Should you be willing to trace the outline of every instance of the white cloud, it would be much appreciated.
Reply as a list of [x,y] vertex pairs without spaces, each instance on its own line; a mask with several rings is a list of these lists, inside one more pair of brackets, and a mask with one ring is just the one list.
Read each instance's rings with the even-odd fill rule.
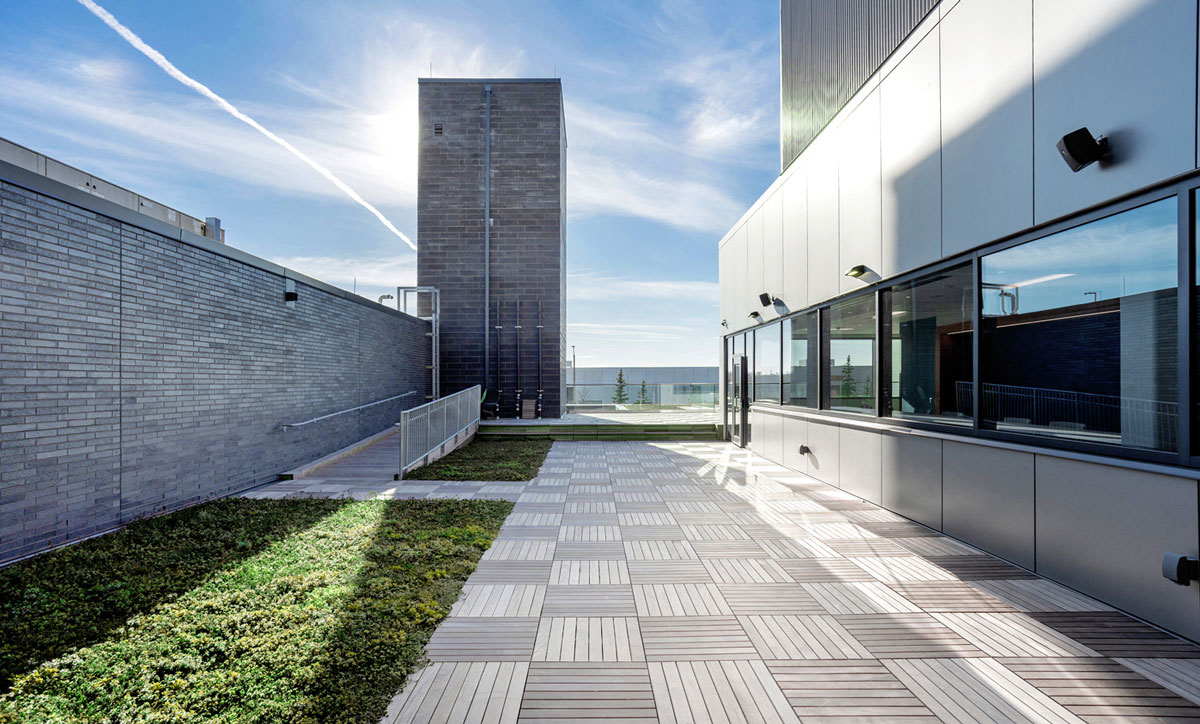
[[363,259],[330,257],[273,257],[270,261],[336,286],[350,288],[355,285],[372,289],[390,289],[394,292],[395,286],[414,286],[416,277],[416,261],[412,254],[401,256]]
[[568,300],[573,301],[653,300],[667,299],[692,304],[716,306],[718,298],[718,286],[717,282],[701,281],[652,280],[622,278],[593,272],[570,272],[567,279]]

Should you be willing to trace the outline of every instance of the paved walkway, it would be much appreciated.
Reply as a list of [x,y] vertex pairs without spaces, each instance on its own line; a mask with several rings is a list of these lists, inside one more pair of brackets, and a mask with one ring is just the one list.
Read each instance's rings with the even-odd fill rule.
[[[628,722],[919,722],[934,721],[1041,722],[1200,721],[1200,650],[1103,605],[829,486],[724,443],[557,442],[536,480],[528,484],[476,484],[426,490],[418,495],[517,496],[517,506],[426,649],[430,665],[413,676],[391,706],[383,722],[623,721]],[[384,497],[409,497],[406,488],[445,484],[374,482]],[[369,494],[361,479],[345,491]]]

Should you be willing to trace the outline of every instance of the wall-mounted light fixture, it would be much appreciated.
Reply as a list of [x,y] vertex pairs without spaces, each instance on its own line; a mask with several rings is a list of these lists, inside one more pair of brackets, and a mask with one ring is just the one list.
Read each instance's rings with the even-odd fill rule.
[[297,292],[295,281],[291,279],[285,279],[285,285],[284,300],[287,307],[294,308],[298,299],[298,290]]
[[756,311],[752,311],[746,316],[749,318],[754,320],[758,322],[762,320],[762,316],[760,312]]
[[722,328],[728,328],[728,323],[726,319],[722,319],[720,323]]
[[772,303],[772,297],[768,292],[760,293],[759,298],[760,302],[763,307],[769,307]]
[[1110,157],[1111,153],[1109,147],[1108,139],[1102,136],[1094,137],[1087,128],[1083,127],[1066,134],[1056,144],[1058,150],[1072,171],[1077,172],[1097,161]]
[[865,275],[870,271],[866,265],[860,264],[847,269],[844,274],[848,277],[857,278],[863,277]]
[[1194,558],[1174,553],[1166,553],[1163,558],[1162,565],[1162,573],[1164,577],[1179,585],[1190,586],[1190,581],[1200,579],[1200,561]]

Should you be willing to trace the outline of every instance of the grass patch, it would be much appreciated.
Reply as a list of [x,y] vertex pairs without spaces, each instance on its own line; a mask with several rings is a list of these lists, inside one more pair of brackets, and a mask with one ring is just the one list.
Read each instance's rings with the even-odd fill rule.
[[280,722],[376,722],[419,659],[433,629],[448,613],[463,584],[513,506],[505,501],[428,501],[260,500],[230,499],[143,521],[122,531],[0,569],[0,722],[228,722],[232,724]]
[[487,481],[529,481],[536,476],[554,441],[547,439],[486,439],[477,437],[472,442],[429,464],[406,473],[405,478],[420,480]]

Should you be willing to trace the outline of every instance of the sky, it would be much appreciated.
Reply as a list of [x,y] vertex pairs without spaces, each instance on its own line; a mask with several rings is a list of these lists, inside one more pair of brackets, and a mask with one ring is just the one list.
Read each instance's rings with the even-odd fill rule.
[[[779,174],[779,5],[774,1],[596,0],[465,2],[264,0],[99,0],[99,4],[179,68],[337,175],[405,233],[415,238],[418,77],[562,77],[567,129],[567,344],[575,346],[578,366],[716,366],[718,354],[717,242]],[[75,0],[3,0],[0,4],[0,135],[196,217],[220,216],[228,244],[371,298],[415,283],[416,253],[334,185],[280,147],[164,73]]]

